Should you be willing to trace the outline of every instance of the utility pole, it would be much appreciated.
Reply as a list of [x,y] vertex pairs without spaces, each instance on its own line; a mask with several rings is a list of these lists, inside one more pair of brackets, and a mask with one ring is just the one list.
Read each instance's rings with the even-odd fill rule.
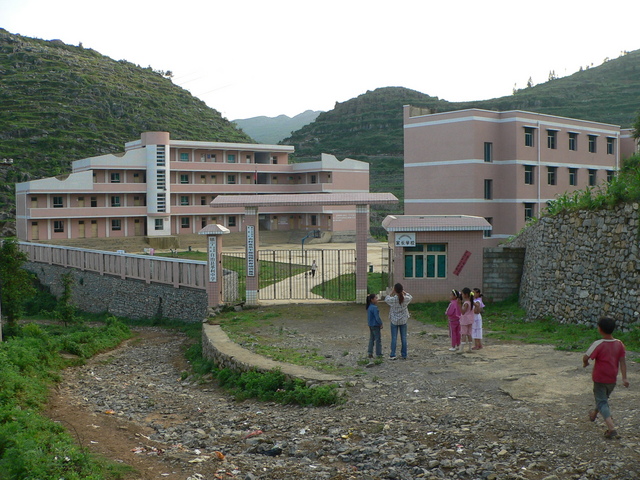
[[[2,327],[2,312],[1,303],[2,297],[1,299],[2,288],[1,281],[0,284],[0,342],[4,341],[3,340]],[[0,167],[9,167],[13,165],[13,159],[11,158],[2,158],[0,161]]]

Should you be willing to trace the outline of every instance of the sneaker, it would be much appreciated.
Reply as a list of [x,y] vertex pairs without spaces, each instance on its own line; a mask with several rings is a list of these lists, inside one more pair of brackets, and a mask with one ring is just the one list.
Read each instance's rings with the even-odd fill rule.
[[372,359],[370,358],[373,358],[373,355],[371,354],[369,354],[368,357],[368,358]]
[[452,351],[452,352],[457,350],[457,347],[452,347],[448,349],[450,350],[448,351]]
[[390,355],[389,360],[394,361],[398,358],[395,356],[391,356]]
[[604,436],[605,438],[612,439],[617,437],[618,435],[616,430],[615,429],[613,430],[609,430],[605,431]]

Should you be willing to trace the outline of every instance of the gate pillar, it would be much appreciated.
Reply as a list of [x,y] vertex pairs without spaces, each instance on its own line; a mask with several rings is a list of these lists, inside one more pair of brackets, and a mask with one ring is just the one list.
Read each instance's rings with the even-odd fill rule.
[[209,308],[216,308],[224,302],[223,287],[222,248],[222,239],[221,235],[230,233],[229,229],[221,225],[211,224],[202,229],[197,233],[207,236],[207,270],[205,283]]
[[369,230],[369,205],[356,205],[356,303],[366,303],[367,289],[367,268],[368,264],[367,253],[367,241]]
[[259,247],[259,224],[258,207],[254,206],[245,206],[245,213],[246,243],[246,305],[258,305],[259,276],[258,249]]

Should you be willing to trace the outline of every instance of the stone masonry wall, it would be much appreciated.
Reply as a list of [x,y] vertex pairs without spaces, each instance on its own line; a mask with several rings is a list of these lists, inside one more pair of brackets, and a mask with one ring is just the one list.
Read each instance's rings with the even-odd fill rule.
[[498,247],[494,248],[485,248],[483,252],[483,295],[486,300],[493,301],[502,301],[519,292],[523,268],[525,252],[525,248],[505,248]]
[[159,317],[192,322],[200,322],[207,317],[207,291],[188,288],[175,288],[171,285],[154,284],[136,280],[125,280],[115,277],[40,263],[27,262],[24,268],[37,275],[41,282],[50,287],[52,293],[58,297],[61,295],[63,287],[61,276],[70,271],[75,279],[72,288],[72,301],[81,310],[93,313],[109,312],[114,315],[136,319]]
[[562,323],[572,323],[594,325],[601,316],[610,316],[617,320],[619,328],[623,330],[639,325],[640,271],[638,204],[634,203],[599,211],[582,211],[541,218],[538,222],[528,228],[507,246],[526,247],[526,252],[520,291],[520,302],[530,318],[551,317]]

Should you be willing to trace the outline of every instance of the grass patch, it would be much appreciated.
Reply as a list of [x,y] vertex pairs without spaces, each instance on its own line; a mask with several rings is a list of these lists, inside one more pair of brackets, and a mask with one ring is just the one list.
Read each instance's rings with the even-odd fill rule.
[[[14,335],[0,345],[0,466],[1,478],[23,479],[40,478],[90,479],[94,480],[122,478],[131,468],[110,462],[90,454],[84,449],[76,444],[62,426],[42,416],[41,412],[46,402],[48,389],[59,377],[59,371],[74,362],[81,361],[97,353],[117,346],[122,340],[132,336],[127,326],[112,317],[97,327],[82,326],[64,327],[57,325],[40,325],[31,323],[14,330]],[[78,355],[79,360],[64,360],[60,352],[69,352]]]
[[[573,351],[586,351],[593,341],[601,338],[595,327],[572,324],[562,324],[550,317],[532,320],[526,318],[526,312],[518,306],[517,299],[513,298],[506,301],[488,304],[483,315],[483,327],[486,337],[493,338],[503,341],[554,345],[558,350]],[[432,303],[412,304],[410,310],[414,318],[426,324],[447,328],[448,322],[444,314],[449,302],[434,302]],[[640,329],[635,328],[628,332],[614,332],[614,337],[622,341],[628,351],[640,352]]]

